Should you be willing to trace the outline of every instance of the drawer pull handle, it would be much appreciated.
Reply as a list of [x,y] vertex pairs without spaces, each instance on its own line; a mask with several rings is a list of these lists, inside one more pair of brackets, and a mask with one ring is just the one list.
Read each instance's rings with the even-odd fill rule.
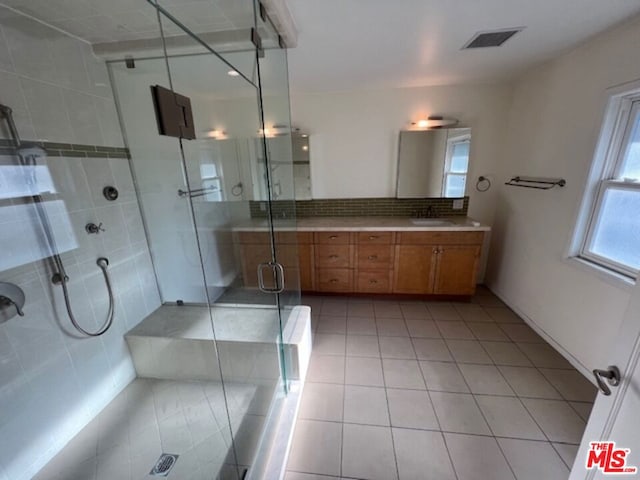
[[371,284],[376,284],[378,283],[377,280],[376,280],[373,279],[368,282]]
[[369,257],[368,255],[368,260],[377,260],[378,256],[377,258],[377,255],[370,255]]
[[374,240],[379,238],[379,236],[373,235],[372,235],[368,237],[370,241],[371,240]]
[[330,241],[331,240],[334,240],[340,238],[336,235],[333,235],[329,236]]
[[334,254],[333,255],[329,255],[329,259],[335,259],[339,258],[339,256]]
[[338,283],[339,280],[337,279],[331,279],[329,282],[333,284]]

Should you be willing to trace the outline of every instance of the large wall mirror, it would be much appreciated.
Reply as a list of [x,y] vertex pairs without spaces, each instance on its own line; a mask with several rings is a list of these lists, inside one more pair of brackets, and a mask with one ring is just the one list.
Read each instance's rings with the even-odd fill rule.
[[447,128],[441,129],[414,131],[401,131],[399,139],[397,180],[397,198],[438,197],[458,198],[464,196],[468,169],[471,137],[471,128]]

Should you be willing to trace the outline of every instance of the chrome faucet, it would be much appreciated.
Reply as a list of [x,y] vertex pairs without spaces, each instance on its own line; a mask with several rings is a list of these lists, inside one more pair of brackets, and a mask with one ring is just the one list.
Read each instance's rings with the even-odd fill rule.
[[434,218],[438,216],[436,210],[432,207],[434,206],[429,205],[423,210],[418,210],[414,211],[414,214],[416,218]]

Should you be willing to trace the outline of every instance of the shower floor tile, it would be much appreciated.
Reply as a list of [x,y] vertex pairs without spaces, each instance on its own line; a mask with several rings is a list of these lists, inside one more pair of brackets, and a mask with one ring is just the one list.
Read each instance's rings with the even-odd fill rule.
[[[167,478],[187,480],[224,478],[233,479],[238,478],[229,425],[229,418],[233,427],[237,449],[252,450],[258,439],[252,432],[261,432],[260,426],[265,420],[273,387],[258,387],[254,385],[225,383],[224,390],[221,382],[179,381],[139,378],[129,385],[58,454],[36,475],[35,480],[134,480],[146,478],[162,453],[178,454],[178,459]],[[246,455],[239,452],[240,464]]]

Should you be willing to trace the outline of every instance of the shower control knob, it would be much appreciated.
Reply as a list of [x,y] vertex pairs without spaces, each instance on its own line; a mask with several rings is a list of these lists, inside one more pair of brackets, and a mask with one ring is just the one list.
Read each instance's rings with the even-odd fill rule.
[[114,201],[118,198],[119,194],[118,190],[115,187],[111,186],[105,186],[103,189],[103,196],[109,201]]
[[102,222],[97,225],[95,223],[89,222],[85,227],[85,231],[89,234],[99,234],[100,232],[104,232],[105,230],[102,226]]

